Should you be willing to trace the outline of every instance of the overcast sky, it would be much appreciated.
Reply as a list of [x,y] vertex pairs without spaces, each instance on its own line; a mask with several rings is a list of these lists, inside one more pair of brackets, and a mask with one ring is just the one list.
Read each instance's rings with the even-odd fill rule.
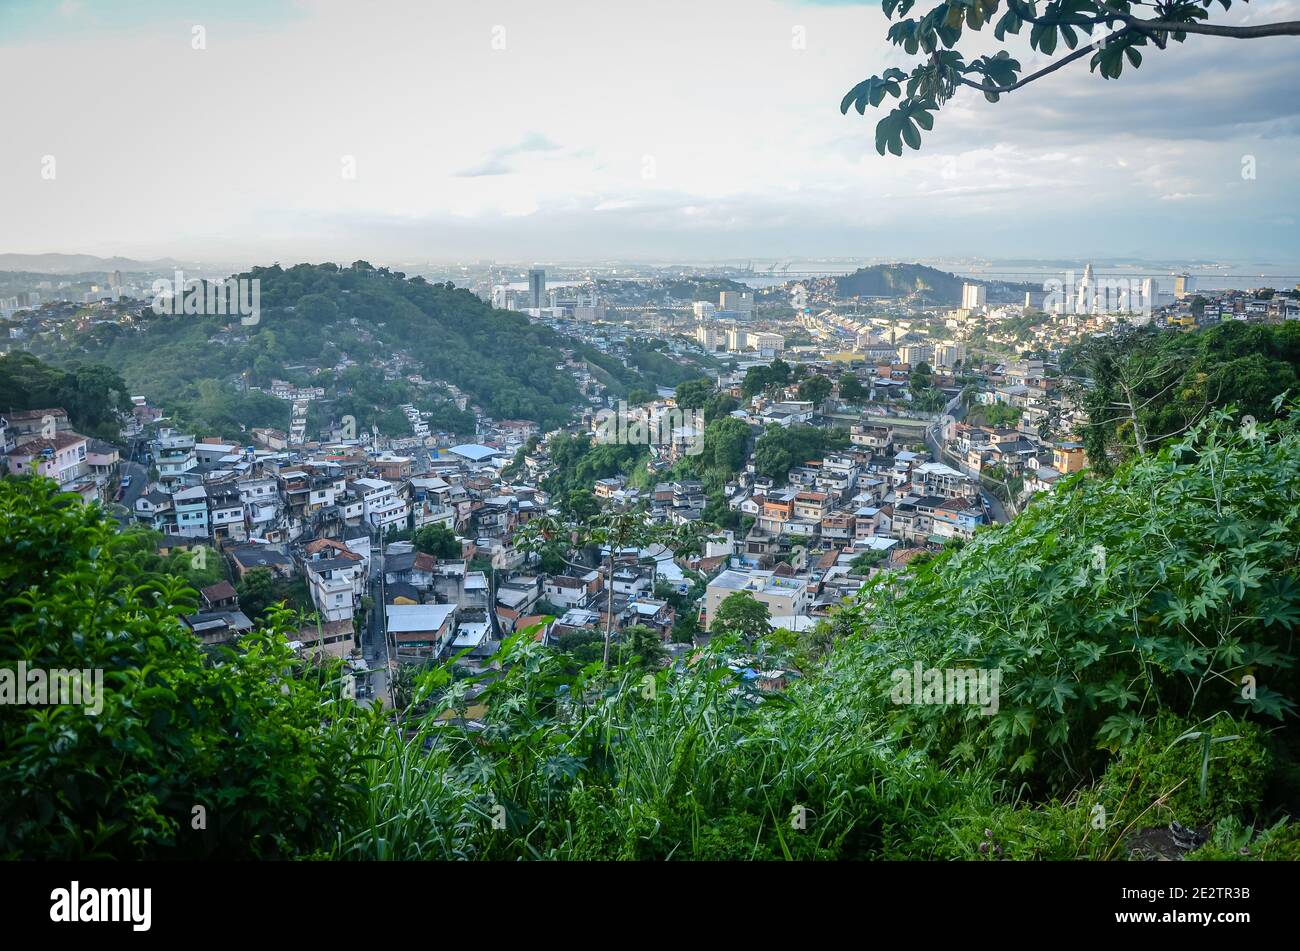
[[[857,80],[908,59],[883,39],[888,25],[876,4],[760,0],[547,1],[107,0],[0,0],[0,252],[71,252],[238,260],[701,259],[851,255],[906,258],[945,255],[1209,258],[1292,264],[1300,258],[1300,39],[1192,38],[1110,83],[1088,72],[1086,59],[993,105],[967,89],[944,108],[920,152],[882,158],[873,151],[876,114],[840,116],[839,99]],[[1300,0],[1275,0],[1232,9],[1233,22],[1300,19]],[[1254,156],[1255,179],[1241,176],[1245,156]],[[1046,62],[1022,46],[1022,64]]]

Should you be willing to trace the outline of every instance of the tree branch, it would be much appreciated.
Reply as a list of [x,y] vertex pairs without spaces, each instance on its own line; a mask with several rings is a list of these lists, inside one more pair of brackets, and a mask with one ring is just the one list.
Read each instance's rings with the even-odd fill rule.
[[1164,49],[1163,34],[1179,32],[1244,39],[1289,35],[1300,35],[1300,20],[1242,27],[1220,26],[1193,22],[1146,20],[1131,16],[1099,2],[1098,7],[1106,12],[1105,20],[1119,20],[1125,23],[1125,27],[1100,40],[1087,44],[1036,72],[1024,77],[1009,85],[990,87],[964,77],[957,77],[957,83],[986,92],[1006,94],[1049,74],[1131,32],[1136,32],[1153,39],[1160,48]]
[[1243,27],[1203,24],[1197,21],[1144,20],[1110,6],[1102,0],[1094,0],[1096,6],[1107,14],[1109,19],[1118,20],[1148,35],[1154,32],[1179,32],[1244,39],[1286,35],[1300,35],[1300,21],[1291,21]]
[[[1040,70],[1022,78],[1007,86],[989,87],[963,77],[958,77],[959,83],[987,92],[1002,94],[1010,92],[1051,73],[1096,50],[1098,44],[1087,44],[1077,49],[1070,54],[1057,60]],[[1111,34],[1100,42],[1108,43],[1130,32],[1130,28],[1126,27]]]
[[1144,22],[1124,12],[1110,6],[1101,0],[1094,0],[1098,8],[1106,12],[1109,22],[1117,20],[1124,22],[1149,39],[1158,49],[1163,50],[1167,48],[1167,35],[1153,29],[1149,29],[1142,25]]
[[1243,27],[1221,26],[1192,22],[1170,21],[1149,21],[1125,16],[1124,20],[1132,26],[1162,32],[1176,32],[1245,39],[1273,36],[1300,35],[1300,21],[1290,21]]

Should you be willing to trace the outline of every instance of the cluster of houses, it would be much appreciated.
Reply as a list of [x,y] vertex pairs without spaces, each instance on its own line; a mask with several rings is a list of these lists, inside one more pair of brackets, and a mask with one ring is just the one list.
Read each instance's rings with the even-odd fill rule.
[[8,473],[15,475],[37,475],[55,480],[63,491],[75,493],[87,501],[100,500],[109,501],[111,484],[119,469],[120,458],[118,448],[103,441],[82,435],[72,429],[66,411],[61,408],[9,411],[0,416],[0,460]]
[[[766,582],[758,590],[773,598],[773,616],[823,615],[876,571],[902,566],[921,551],[934,550],[954,539],[968,539],[989,520],[977,480],[915,451],[895,447],[891,429],[863,423],[854,427],[852,447],[794,466],[783,486],[755,474],[752,465],[725,489],[728,506],[742,515],[742,525],[748,526],[730,563],[733,570],[770,573],[783,583]],[[804,584],[807,590],[787,595],[787,581]]]
[[[670,642],[684,610],[696,615],[706,633],[722,601],[739,592],[768,605],[772,626],[805,631],[877,572],[901,568],[919,554],[971,536],[992,517],[978,477],[994,469],[1039,490],[1086,464],[1080,446],[1040,441],[1034,424],[1061,408],[1055,382],[1033,360],[987,369],[975,401],[1018,408],[1021,421],[1012,429],[951,422],[932,428],[933,414],[910,411],[907,394],[912,367],[931,354],[868,339],[877,352],[864,364],[816,360],[810,368],[837,381],[830,396],[818,402],[800,398],[799,383],[754,397],[743,396],[744,364],[718,377],[718,386],[738,399],[731,416],[747,424],[755,438],[770,426],[838,426],[848,429],[848,446],[795,462],[780,483],[759,474],[752,453],[721,493],[733,529],[709,531],[698,553],[683,557],[661,546],[587,556],[549,573],[513,550],[515,535],[531,518],[555,510],[542,485],[552,468],[548,445],[530,420],[510,420],[479,428],[485,442],[433,448],[421,441],[423,418],[413,405],[403,407],[414,433],[408,444],[331,430],[312,443],[275,429],[252,429],[241,443],[160,427],[155,411],[140,405],[132,423],[147,434],[144,455],[152,476],[129,497],[129,517],[160,532],[163,551],[210,545],[226,561],[230,579],[203,589],[201,611],[186,620],[205,644],[226,642],[253,626],[239,606],[238,585],[259,568],[303,591],[315,610],[294,636],[302,648],[344,656],[358,655],[367,629],[381,635],[395,661],[416,663],[460,653],[486,657],[503,637],[535,626],[544,642],[578,631],[646,626]],[[593,481],[590,492],[603,508],[641,508],[651,524],[690,525],[703,522],[711,500],[702,481],[675,475],[677,464],[699,448],[704,422],[679,410],[667,389],[657,399],[623,413],[648,435],[650,487],[637,488],[623,475]],[[11,415],[1,423],[9,472],[47,474],[85,497],[112,500],[118,460],[71,431],[61,410]],[[452,532],[461,548],[457,558],[440,558],[414,548],[415,533],[438,525]],[[578,427],[599,435],[608,402],[592,379],[589,410]],[[839,394],[842,373],[855,375],[869,396],[855,408]],[[953,367],[938,367],[931,379],[955,393]],[[276,395],[298,402],[318,395],[278,386]],[[926,441],[942,442],[944,461],[933,462]]]
[[976,406],[1002,406],[1018,411],[1015,426],[978,426],[948,420],[938,433],[946,454],[967,473],[976,476],[995,473],[1001,482],[1022,481],[1020,500],[1050,489],[1062,478],[1084,469],[1088,465],[1082,444],[1074,440],[1045,438],[1050,429],[1078,431],[1085,422],[1085,413],[1061,390],[1059,380],[1047,373],[1042,360],[1030,359],[1000,365],[984,375],[985,382],[973,398]]
[[[571,555],[561,570],[546,572],[514,550],[515,535],[531,518],[555,510],[542,485],[553,464],[535,423],[517,419],[481,426],[483,442],[436,448],[421,444],[419,411],[403,406],[415,434],[410,444],[328,430],[310,443],[275,429],[251,429],[248,444],[166,428],[145,405],[132,419],[151,476],[126,499],[130,518],[161,533],[160,551],[211,548],[225,561],[229,579],[202,589],[200,611],[185,620],[204,644],[226,643],[254,626],[239,604],[240,583],[260,568],[282,586],[296,586],[313,610],[292,636],[302,649],[355,658],[366,644],[384,643],[392,661],[418,663],[467,651],[471,658],[488,657],[502,638],[531,627],[545,643],[578,632],[645,626],[670,643],[683,611],[692,613],[706,633],[724,599],[740,592],[768,606],[772,626],[805,632],[876,572],[901,568],[919,554],[971,536],[992,518],[978,476],[995,467],[1040,489],[1085,465],[1077,445],[1041,443],[1031,422],[1060,399],[1054,383],[1033,360],[989,369],[975,400],[1021,409],[1017,427],[981,427],[950,421],[931,431],[933,414],[910,412],[903,397],[912,366],[881,350],[881,363],[866,362],[867,401],[855,410],[839,397],[840,384],[818,404],[801,398],[797,381],[778,392],[743,396],[744,365],[717,378],[721,389],[738,398],[733,417],[746,423],[755,437],[771,426],[837,425],[848,429],[848,446],[797,462],[779,483],[758,473],[752,454],[721,492],[732,530],[707,529],[700,551],[685,557],[663,547]],[[650,524],[701,524],[711,500],[702,481],[675,475],[677,464],[698,448],[704,423],[677,408],[669,390],[624,413],[648,435],[650,479],[598,478],[589,488],[602,508],[641,508]],[[40,472],[88,498],[115,499],[117,451],[73,433],[61,409],[15,414],[0,422],[9,472]],[[438,525],[458,541],[458,557],[440,557],[415,549],[416,532]],[[593,408],[578,425],[599,437],[605,401],[593,392]],[[864,380],[859,366],[827,364],[812,369],[838,381],[844,369]],[[944,462],[931,461],[927,438],[944,443]],[[300,400],[313,395],[281,389],[282,398]]]
[[[244,446],[161,428],[149,446],[156,477],[134,502],[132,517],[161,533],[169,544],[212,544],[227,561],[237,583],[255,569],[265,569],[282,581],[302,580],[316,615],[298,634],[303,646],[344,656],[357,650],[358,616],[365,597],[384,597],[383,616],[399,659],[428,658],[465,645],[486,648],[496,631],[485,574],[465,567],[480,550],[498,548],[537,508],[531,487],[508,488],[485,476],[504,454],[498,449],[473,443],[414,455],[399,455],[351,441],[287,448],[285,434],[271,430],[252,431],[259,444]],[[461,556],[448,563],[414,550],[410,537],[426,527],[442,526],[461,539]],[[372,570],[372,558],[383,570]]]
[[[673,606],[653,593],[665,581],[682,594],[690,585],[668,550],[619,552],[599,564],[558,574],[541,574],[510,550],[516,531],[532,517],[547,510],[548,499],[531,478],[514,484],[500,475],[513,453],[497,446],[474,443],[401,455],[357,442],[321,442],[293,448],[286,433],[269,429],[252,429],[253,444],[245,445],[163,427],[153,429],[141,455],[152,476],[129,498],[129,518],[160,533],[159,554],[208,551],[228,568],[228,579],[202,588],[200,610],[184,620],[204,645],[226,644],[254,627],[240,605],[239,592],[252,571],[266,571],[279,588],[296,585],[312,606],[292,636],[297,648],[358,658],[367,624],[390,646],[393,661],[418,663],[468,650],[471,658],[490,655],[501,638],[552,617],[539,637],[551,638],[573,630],[646,625],[668,638],[677,619]],[[2,422],[8,470],[17,475],[39,472],[71,490],[87,482],[84,498],[111,500],[119,457],[99,459],[87,439],[72,432],[62,409],[12,414]],[[422,528],[444,526],[458,540],[459,557],[443,559],[416,549],[412,539]],[[508,420],[494,426],[495,443],[523,446],[538,430],[531,421]],[[96,470],[102,470],[99,491],[94,490]]]

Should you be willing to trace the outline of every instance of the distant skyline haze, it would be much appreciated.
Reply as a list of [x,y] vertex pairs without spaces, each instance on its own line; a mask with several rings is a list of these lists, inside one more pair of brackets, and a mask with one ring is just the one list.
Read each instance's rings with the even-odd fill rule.
[[[874,152],[874,115],[839,114],[840,97],[863,77],[910,59],[884,40],[888,24],[878,5],[764,0],[656,3],[654,12],[593,2],[463,4],[395,1],[368,6],[329,0],[197,2],[182,10],[154,0],[46,3],[0,2],[0,81],[10,133],[0,147],[0,252],[230,260],[700,260],[851,255],[882,258],[1147,256],[1294,263],[1300,260],[1300,62],[1294,37],[1239,41],[1193,36],[1116,81],[1105,81],[1079,62],[992,105],[968,88],[943,110],[920,152],[882,158]],[[1300,18],[1300,0],[1233,5],[1230,23]],[[1043,65],[1020,37],[1022,63]]]

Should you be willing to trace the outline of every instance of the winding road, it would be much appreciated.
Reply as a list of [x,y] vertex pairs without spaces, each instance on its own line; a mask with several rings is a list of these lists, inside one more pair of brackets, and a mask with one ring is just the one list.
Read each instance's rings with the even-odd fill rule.
[[[965,463],[952,457],[945,458],[937,433],[944,418],[950,416],[954,419],[960,420],[964,414],[964,408],[960,405],[960,394],[947,403],[942,412],[925,430],[925,440],[934,461],[954,466],[967,475],[978,478],[975,474],[970,472]],[[1003,524],[1009,522],[1010,518],[1003,503],[985,489],[981,482],[980,493],[986,514],[994,523]]]

